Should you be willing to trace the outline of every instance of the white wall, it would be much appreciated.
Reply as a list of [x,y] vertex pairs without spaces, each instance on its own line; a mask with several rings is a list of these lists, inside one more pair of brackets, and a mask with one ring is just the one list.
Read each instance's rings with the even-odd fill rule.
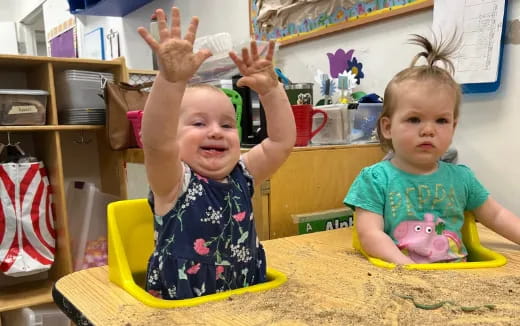
[[16,22],[22,19],[40,5],[44,0],[0,0],[0,22],[5,21]]
[[17,43],[16,30],[14,22],[0,22],[0,54],[18,54],[18,47]]
[[[520,84],[520,45],[507,44],[504,50],[503,72],[500,89],[495,93],[464,96],[461,111],[461,118],[453,145],[459,150],[460,162],[471,167],[478,177],[496,199],[518,215],[520,214],[520,147],[516,138],[516,131],[520,123],[520,108],[516,92]],[[313,81],[317,68],[328,73],[329,66],[326,54],[340,48],[347,49],[356,49],[354,53],[364,65],[365,78],[358,90],[382,94],[387,83],[395,73],[409,65],[411,59],[416,53],[418,47],[405,44],[411,32],[428,35],[433,15],[431,9],[414,14],[371,24],[316,39],[302,42],[280,48],[276,64],[294,81],[301,82]],[[181,8],[183,20],[185,24],[189,16],[198,15],[201,19],[201,35],[226,31],[236,38],[248,37],[248,12],[247,1],[209,1],[179,1],[175,4]],[[509,19],[520,18],[520,0],[509,0]],[[203,9],[196,8],[196,4],[204,2]],[[317,85],[314,94],[319,94]]]
[[[471,167],[495,198],[520,216],[520,171],[520,147],[515,140],[520,117],[520,108],[517,103],[515,91],[520,83],[520,46],[507,44],[504,51],[504,69],[500,88],[496,93],[464,96],[459,126],[455,137],[454,146],[459,150],[461,162]],[[347,49],[356,49],[354,53],[364,65],[365,78],[359,89],[368,92],[375,92],[382,95],[385,85],[395,73],[408,65],[418,48],[405,43],[410,33],[420,33],[428,35],[432,19],[432,10],[427,10],[419,13],[370,24],[350,30],[280,48],[277,59],[277,64],[295,82],[313,81],[317,68],[328,73],[329,66],[326,54],[340,48]],[[121,35],[122,52],[127,58],[128,67],[135,69],[152,69],[151,53],[135,31],[138,26],[148,26],[150,16],[154,9],[160,7],[168,11],[173,4],[181,8],[183,32],[191,16],[195,15],[200,17],[199,36],[222,32],[230,32],[235,40],[249,39],[248,10],[248,1],[226,0],[199,0],[195,1],[181,0],[157,0],[122,18]],[[520,0],[509,0],[509,19],[520,18]],[[86,19],[85,26],[90,28],[97,24],[104,24],[103,18]],[[44,4],[59,3],[66,8],[66,0],[49,0]],[[319,88],[315,85],[315,95]]]
[[228,32],[232,34],[234,41],[248,40],[250,38],[249,34],[248,15],[248,1],[242,0],[220,0],[216,1],[212,0],[198,0],[194,1],[182,0],[156,0],[148,4],[124,17],[124,53],[126,53],[127,64],[130,68],[137,69],[152,69],[152,57],[151,52],[148,47],[137,33],[136,31],[139,26],[149,27],[149,18],[156,8],[162,8],[169,15],[172,5],[178,6],[181,11],[181,27],[184,34],[192,16],[198,16],[200,21],[197,36],[201,36],[213,34],[220,32]]

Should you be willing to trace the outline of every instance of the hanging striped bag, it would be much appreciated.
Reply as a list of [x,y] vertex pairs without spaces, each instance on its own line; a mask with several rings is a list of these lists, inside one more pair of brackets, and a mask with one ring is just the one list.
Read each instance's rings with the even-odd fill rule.
[[54,261],[56,232],[54,226],[51,188],[43,162],[30,162],[28,163],[6,163],[0,164],[0,271],[9,276],[17,277],[31,275],[48,270]]

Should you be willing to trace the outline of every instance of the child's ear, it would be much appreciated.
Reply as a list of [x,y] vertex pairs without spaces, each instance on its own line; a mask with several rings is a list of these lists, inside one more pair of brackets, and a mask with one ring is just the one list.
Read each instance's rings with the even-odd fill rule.
[[380,118],[380,129],[382,134],[385,139],[391,139],[391,131],[390,133],[391,125],[391,121],[390,117],[385,116]]

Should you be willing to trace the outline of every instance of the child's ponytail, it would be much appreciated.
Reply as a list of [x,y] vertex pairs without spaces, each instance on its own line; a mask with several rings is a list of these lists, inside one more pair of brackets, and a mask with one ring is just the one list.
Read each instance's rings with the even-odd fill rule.
[[437,66],[437,62],[444,64],[444,69],[452,75],[455,73],[455,68],[450,58],[456,51],[460,42],[456,41],[456,37],[446,42],[440,41],[439,43],[434,36],[433,43],[423,36],[416,34],[412,34],[412,38],[408,42],[420,46],[425,50],[418,53],[412,60],[411,67],[415,66],[421,57],[425,58],[429,67],[433,69]]

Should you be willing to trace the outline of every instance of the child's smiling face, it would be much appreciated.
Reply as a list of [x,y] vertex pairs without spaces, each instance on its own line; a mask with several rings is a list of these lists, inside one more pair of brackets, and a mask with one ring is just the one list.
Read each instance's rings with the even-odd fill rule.
[[438,161],[451,144],[457,122],[454,112],[456,104],[453,88],[431,80],[420,81],[408,80],[400,83],[394,111],[391,116],[382,118],[381,125],[383,136],[392,141],[395,154],[392,163],[399,168],[410,173],[419,174],[426,174],[435,171]]
[[240,154],[240,146],[234,108],[228,97],[222,92],[208,88],[187,88],[182,101],[178,132],[178,141],[180,148],[180,158],[185,162],[195,171],[202,176],[216,180],[223,180],[231,171],[239,160]]

